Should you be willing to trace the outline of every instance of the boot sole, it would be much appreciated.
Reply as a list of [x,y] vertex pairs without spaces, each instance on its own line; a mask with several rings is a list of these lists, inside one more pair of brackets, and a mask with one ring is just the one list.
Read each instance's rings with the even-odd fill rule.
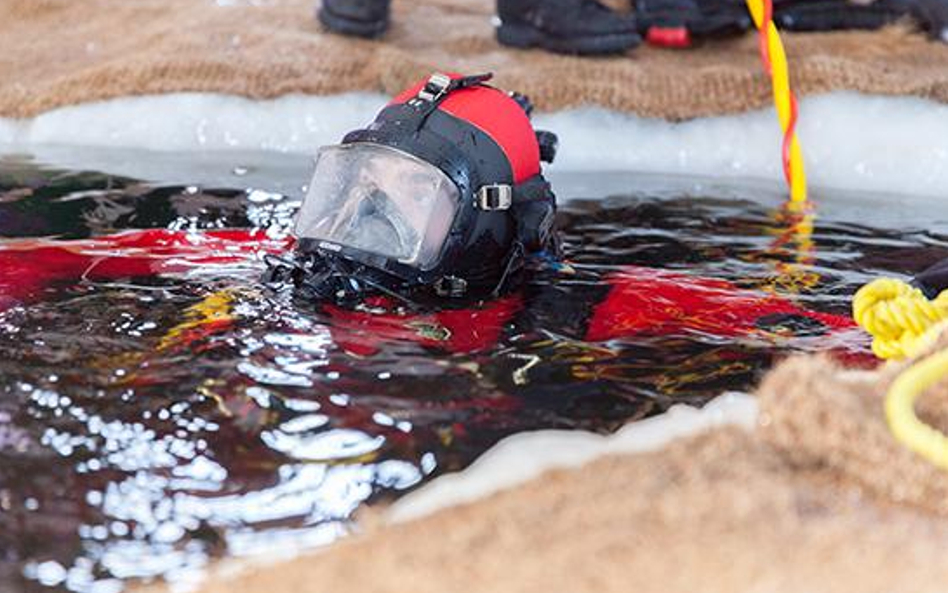
[[386,32],[389,24],[388,20],[380,21],[362,21],[349,18],[335,14],[324,8],[320,8],[317,13],[317,17],[320,23],[331,32],[370,39],[378,38]]
[[824,4],[810,7],[792,7],[776,9],[774,15],[774,20],[782,29],[802,31],[818,31],[856,29],[878,29],[908,16],[908,11],[901,11],[872,6],[850,6],[843,8],[829,7]]
[[534,48],[538,47],[555,53],[577,55],[601,55],[623,53],[639,45],[642,40],[636,32],[566,38],[554,37],[530,25],[517,23],[502,23],[496,30],[496,36],[499,43],[506,46],[523,49]]

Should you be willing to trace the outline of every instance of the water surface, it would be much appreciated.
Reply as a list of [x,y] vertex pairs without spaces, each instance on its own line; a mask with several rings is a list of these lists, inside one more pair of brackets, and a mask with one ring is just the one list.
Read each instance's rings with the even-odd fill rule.
[[[817,218],[813,234],[799,234],[799,219],[750,189],[688,191],[650,179],[605,193],[591,176],[588,193],[568,195],[560,217],[570,269],[539,272],[524,290],[476,316],[457,310],[452,319],[425,316],[379,327],[259,287],[260,262],[179,275],[60,283],[48,286],[37,300],[0,312],[0,590],[11,593],[56,590],[111,593],[131,581],[161,576],[180,581],[218,556],[258,554],[330,542],[344,533],[354,512],[368,502],[399,495],[439,473],[463,468],[498,440],[515,432],[566,427],[607,433],[629,421],[661,412],[676,402],[700,404],[725,390],[749,389],[775,359],[794,351],[827,348],[829,343],[792,327],[778,335],[723,336],[698,326],[602,341],[586,339],[591,319],[610,291],[606,279],[626,266],[646,266],[723,279],[745,289],[778,292],[803,309],[847,316],[851,292],[881,273],[912,273],[948,254],[948,224],[937,222],[926,228],[881,228],[861,220]],[[131,229],[263,228],[275,235],[286,233],[299,198],[248,186],[245,167],[211,187],[144,182],[100,173],[53,169],[22,158],[0,158],[0,236],[5,242],[41,238],[79,240]],[[230,300],[228,322],[175,333],[190,319],[187,310],[222,290]],[[457,341],[474,326],[478,338]]]

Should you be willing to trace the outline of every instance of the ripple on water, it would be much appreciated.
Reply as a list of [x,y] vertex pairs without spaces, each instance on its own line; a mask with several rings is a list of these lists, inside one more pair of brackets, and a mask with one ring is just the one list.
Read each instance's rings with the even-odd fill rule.
[[[845,348],[852,336],[841,334],[835,342],[778,331],[735,337],[693,319],[675,330],[588,342],[585,330],[594,309],[608,291],[602,280],[625,266],[650,266],[727,279],[746,290],[798,290],[794,301],[809,309],[846,315],[851,290],[885,269],[909,273],[944,256],[945,228],[886,230],[843,221],[817,221],[811,249],[795,240],[780,241],[787,228],[786,214],[737,199],[682,195],[659,198],[634,195],[570,202],[560,216],[573,275],[542,273],[520,294],[469,319],[464,337],[455,312],[364,327],[359,321],[258,289],[259,264],[194,270],[189,275],[50,285],[27,305],[0,309],[0,590],[33,592],[56,588],[89,593],[117,592],[128,580],[159,576],[182,581],[220,555],[249,555],[324,544],[344,534],[352,514],[369,500],[399,495],[439,472],[462,468],[504,436],[542,428],[580,428],[604,433],[680,402],[699,404],[724,391],[750,388],[775,358],[794,350]],[[187,229],[262,228],[275,237],[287,232],[298,202],[260,190],[157,186],[91,173],[11,169],[0,167],[0,237],[79,239],[139,228]],[[223,286],[232,290],[231,321],[190,334],[168,347],[161,339],[182,323],[183,312]]]

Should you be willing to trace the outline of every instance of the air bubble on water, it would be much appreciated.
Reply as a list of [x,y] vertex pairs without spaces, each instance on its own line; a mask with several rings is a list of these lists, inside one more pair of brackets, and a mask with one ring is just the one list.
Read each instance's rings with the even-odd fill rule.
[[65,568],[57,562],[53,561],[47,561],[36,566],[35,578],[44,586],[52,587],[60,585],[67,578],[67,572]]
[[265,191],[257,189],[252,189],[247,191],[247,197],[250,202],[254,203],[277,202],[283,199],[283,195],[278,193]]
[[437,467],[437,463],[435,455],[431,452],[427,452],[421,457],[420,464],[422,470],[425,475],[429,474],[433,472]]
[[372,417],[373,421],[377,424],[381,426],[391,427],[395,425],[394,419],[387,415],[383,413],[379,412],[375,412]]

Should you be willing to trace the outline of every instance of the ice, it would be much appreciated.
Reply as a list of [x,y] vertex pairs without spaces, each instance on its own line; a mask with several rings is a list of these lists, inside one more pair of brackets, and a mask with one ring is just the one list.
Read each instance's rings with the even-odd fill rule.
[[[237,97],[208,94],[176,94],[128,98],[58,109],[29,120],[0,120],[0,153],[12,149],[37,154],[52,146],[72,146],[139,149],[168,152],[261,151],[311,156],[319,146],[338,142],[347,131],[364,126],[387,101],[380,94],[352,93],[325,97],[294,95],[268,101],[254,101]],[[948,185],[948,106],[917,98],[865,96],[852,93],[834,93],[801,100],[800,135],[811,182],[816,187],[849,191],[939,197]],[[561,151],[553,172],[639,172],[781,182],[780,135],[773,110],[675,123],[588,107],[537,116],[537,126],[555,131],[561,136]]]
[[0,119],[0,143],[27,148],[36,145],[78,145],[90,147],[117,147],[164,151],[237,150],[263,150],[312,154],[318,146],[338,142],[346,132],[368,124],[385,102],[378,94],[354,93],[323,97],[292,95],[269,101],[255,101],[233,96],[193,93],[174,94],[125,98],[68,107],[47,112],[31,120],[16,121]]
[[610,437],[577,431],[551,430],[519,434],[503,440],[462,472],[443,476],[395,503],[388,513],[389,520],[397,523],[416,519],[449,507],[474,501],[533,479],[550,470],[580,466],[598,457],[613,454],[628,454],[657,450],[674,440],[697,434],[719,426],[733,425],[750,428],[757,422],[758,410],[756,399],[744,393],[729,393],[718,397],[702,409],[681,405],[673,407],[665,414],[630,424]]
[[[840,190],[935,196],[944,195],[948,182],[948,106],[917,98],[864,96],[848,92],[805,98],[801,103],[799,134],[805,157],[805,164],[812,186]],[[744,114],[674,123],[589,108],[538,117],[537,123],[559,133],[562,147],[561,167],[573,170],[632,171],[726,178],[782,180],[781,137],[775,114],[770,109]]]

